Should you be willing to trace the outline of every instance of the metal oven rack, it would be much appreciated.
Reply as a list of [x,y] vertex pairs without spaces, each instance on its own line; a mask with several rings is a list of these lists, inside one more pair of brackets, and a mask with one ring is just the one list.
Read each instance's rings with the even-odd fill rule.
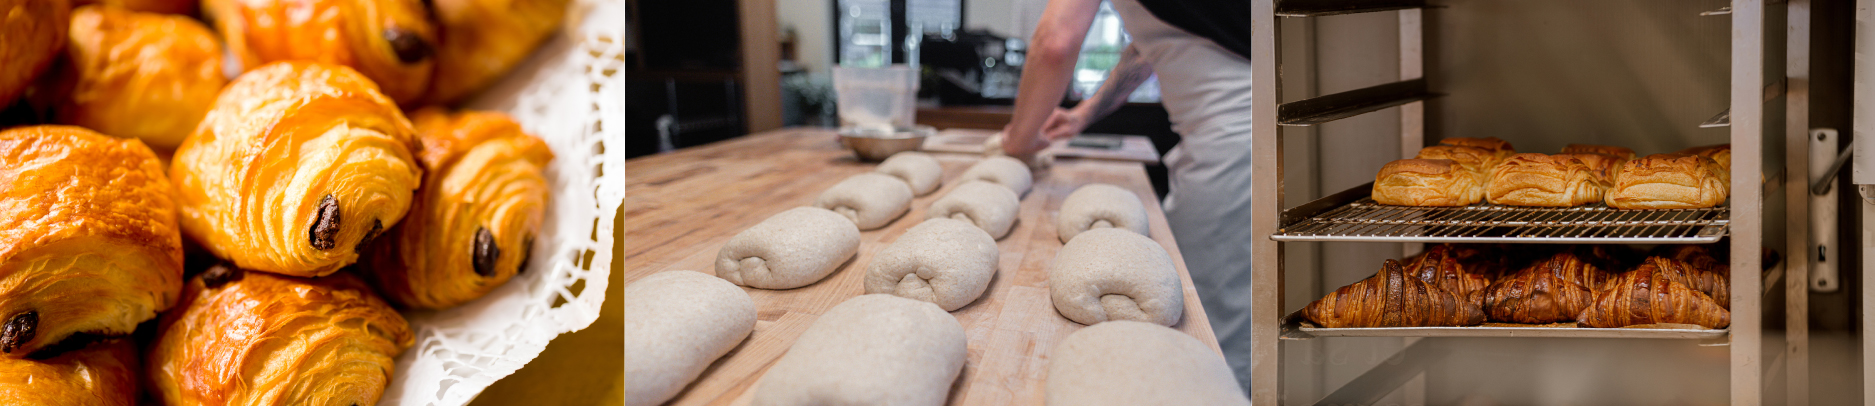
[[[1282,252],[1287,241],[1583,243],[1710,243],[1729,235],[1732,253],[1760,253],[1764,243],[1766,189],[1802,183],[1801,177],[1767,179],[1759,175],[1807,165],[1800,153],[1786,153],[1785,162],[1765,162],[1766,141],[1787,138],[1785,117],[1767,117],[1767,108],[1779,96],[1785,96],[1792,128],[1807,124],[1803,87],[1785,87],[1785,66],[1808,68],[1803,49],[1780,54],[1787,24],[1795,32],[1808,31],[1808,0],[1733,0],[1728,10],[1731,23],[1729,107],[1723,114],[1734,153],[1729,204],[1714,209],[1677,211],[1626,211],[1597,205],[1568,209],[1527,209],[1485,205],[1461,208],[1394,208],[1372,204],[1365,185],[1281,212],[1283,127],[1309,126],[1399,106],[1403,155],[1424,146],[1425,99],[1436,97],[1423,78],[1423,14],[1430,6],[1423,0],[1253,0],[1253,127],[1254,215],[1251,226],[1258,237],[1250,248],[1253,262],[1252,402],[1261,405],[1281,404],[1281,341],[1339,336],[1406,337],[1410,344],[1422,337],[1546,337],[1692,339],[1707,345],[1730,345],[1730,400],[1735,406],[1764,403],[1763,296],[1785,271],[1756,272],[1765,268],[1760,255],[1733,255],[1730,259],[1733,321],[1727,330],[1553,328],[1538,326],[1365,329],[1319,329],[1285,316],[1283,282],[1285,271]],[[1285,20],[1368,12],[1398,12],[1400,32],[1400,81],[1282,104],[1281,23]],[[1806,384],[1807,354],[1799,327],[1791,327],[1791,349],[1770,365],[1788,367],[1791,388]],[[1347,386],[1397,386],[1405,381],[1367,380],[1391,364],[1382,364]],[[1797,268],[1792,267],[1789,290],[1801,289]],[[1790,34],[1791,45],[1807,44],[1807,34]],[[1798,236],[1806,232],[1796,221],[1784,231]],[[1807,396],[1791,391],[1791,404],[1807,403]],[[1794,298],[1789,312],[1803,312],[1803,305]],[[1804,71],[1791,71],[1791,78],[1803,78]],[[1396,356],[1411,358],[1407,348]]]

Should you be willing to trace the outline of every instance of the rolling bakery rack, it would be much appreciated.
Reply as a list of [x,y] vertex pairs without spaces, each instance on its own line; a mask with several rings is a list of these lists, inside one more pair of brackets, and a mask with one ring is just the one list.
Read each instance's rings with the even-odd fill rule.
[[[1409,157],[1425,144],[1425,100],[1435,97],[1424,78],[1424,13],[1439,11],[1424,0],[1253,0],[1253,127],[1255,236],[1251,249],[1254,277],[1252,401],[1260,405],[1281,404],[1282,342],[1327,337],[1405,337],[1410,344],[1426,337],[1546,337],[1689,340],[1687,345],[1729,345],[1729,392],[1732,405],[1765,404],[1766,367],[1783,374],[1789,388],[1808,388],[1803,259],[1780,261],[1759,256],[1767,243],[1786,242],[1778,251],[1799,252],[1806,246],[1805,195],[1781,191],[1806,189],[1804,176],[1784,176],[1788,168],[1807,168],[1807,98],[1808,0],[1733,0],[1728,7],[1702,14],[1730,17],[1729,108],[1700,126],[1727,126],[1733,151],[1731,194],[1727,204],[1708,209],[1637,211],[1611,209],[1599,203],[1573,208],[1527,208],[1487,205],[1450,208],[1382,207],[1366,197],[1371,183],[1291,208],[1283,208],[1283,128],[1315,125],[1399,106],[1402,154]],[[1733,324],[1721,330],[1618,329],[1520,327],[1444,327],[1332,329],[1285,323],[1292,308],[1284,308],[1284,243],[1307,241],[1634,244],[1714,243],[1729,235]],[[1377,12],[1399,13],[1400,77],[1397,82],[1282,103],[1282,23],[1329,15]],[[1787,347],[1766,363],[1763,336],[1764,300],[1781,277],[1791,296],[1783,303],[1791,318],[1785,334]],[[1351,392],[1385,393],[1406,382],[1382,370],[1396,367],[1384,363],[1339,389],[1329,389],[1319,403],[1371,402],[1373,398]],[[1777,218],[1787,236],[1766,241],[1766,218]],[[1787,198],[1788,208],[1775,213],[1765,211],[1766,196]],[[1772,403],[1807,404],[1807,389],[1786,391],[1789,398]]]

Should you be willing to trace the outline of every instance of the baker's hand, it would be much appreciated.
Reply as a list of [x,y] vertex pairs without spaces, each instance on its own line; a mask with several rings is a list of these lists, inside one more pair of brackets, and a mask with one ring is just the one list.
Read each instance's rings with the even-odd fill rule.
[[1044,138],[1050,141],[1066,140],[1080,134],[1087,127],[1085,111],[1079,108],[1071,109],[1056,108],[1044,124],[1042,131]]
[[1014,126],[1005,126],[1004,130],[1000,133],[1003,138],[1002,147],[1005,154],[1023,161],[1035,166],[1043,161],[1037,159],[1040,152],[1050,146],[1050,142],[1042,137],[1040,133],[1031,133],[1026,135],[1019,135],[1012,131]]

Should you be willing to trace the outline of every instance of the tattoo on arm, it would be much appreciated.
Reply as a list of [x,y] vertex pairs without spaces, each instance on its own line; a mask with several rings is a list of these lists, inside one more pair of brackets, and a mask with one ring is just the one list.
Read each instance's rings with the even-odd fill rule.
[[1102,85],[1093,96],[1084,101],[1084,103],[1093,103],[1091,113],[1087,120],[1091,122],[1111,113],[1124,103],[1132,92],[1153,74],[1153,70],[1134,45],[1129,44],[1123,51],[1120,59]]

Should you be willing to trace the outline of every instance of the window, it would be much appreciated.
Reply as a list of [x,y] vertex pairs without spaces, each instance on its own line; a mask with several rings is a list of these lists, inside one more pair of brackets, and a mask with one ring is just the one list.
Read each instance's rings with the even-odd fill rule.
[[874,67],[905,62],[903,39],[915,28],[927,34],[947,35],[962,27],[962,0],[837,0],[836,25],[839,31],[837,52],[840,65]]
[[[1096,92],[1120,58],[1121,52],[1131,40],[1125,32],[1120,18],[1107,1],[1103,1],[1084,41],[1080,57],[1076,65],[1071,87],[1074,99],[1085,99]],[[1144,83],[1127,98],[1129,102],[1157,103],[1160,99],[1156,75]]]

